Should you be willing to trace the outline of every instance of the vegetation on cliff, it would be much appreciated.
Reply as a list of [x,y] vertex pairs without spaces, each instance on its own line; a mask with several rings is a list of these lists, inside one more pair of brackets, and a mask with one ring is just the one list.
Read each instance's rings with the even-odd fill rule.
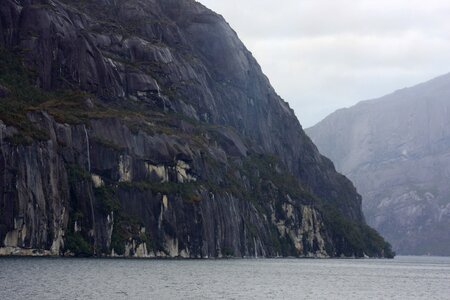
[[389,245],[365,223],[361,212],[360,197],[350,182],[335,171],[331,163],[320,154],[304,133],[289,106],[277,96],[255,61],[223,19],[194,1],[130,1],[105,5],[101,0],[88,2],[66,1],[32,1],[22,6],[7,0],[8,11],[0,10],[0,18],[14,35],[13,40],[2,30],[0,57],[0,115],[2,135],[0,217],[0,245],[14,254],[25,248],[44,249],[54,255],[115,255],[149,257],[246,257],[250,256],[341,257],[392,257]]

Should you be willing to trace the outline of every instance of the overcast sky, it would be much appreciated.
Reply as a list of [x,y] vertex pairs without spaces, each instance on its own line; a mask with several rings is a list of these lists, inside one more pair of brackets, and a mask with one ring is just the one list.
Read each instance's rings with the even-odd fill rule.
[[350,106],[362,100],[379,97],[401,88],[414,85],[446,73],[450,72],[450,1],[443,0],[254,0],[198,0],[205,5],[223,15],[256,58],[278,93],[291,105],[305,128],[314,124],[336,109]]

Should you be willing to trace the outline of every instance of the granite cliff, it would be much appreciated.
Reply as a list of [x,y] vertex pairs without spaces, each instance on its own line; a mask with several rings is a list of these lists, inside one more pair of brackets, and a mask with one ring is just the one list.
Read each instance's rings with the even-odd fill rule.
[[450,188],[449,184],[450,174],[450,75],[447,74],[422,84],[401,90],[381,98],[362,102],[353,107],[335,112],[307,131],[320,150],[335,162],[336,168],[352,180],[363,197],[363,209],[368,223],[376,228],[391,242],[398,253],[421,255],[450,255]]
[[275,92],[255,60],[223,18],[192,0],[70,1],[4,0],[0,6],[0,142],[0,255],[86,255],[156,257],[212,257],[295,256],[299,257],[372,256],[393,256],[388,243],[366,224],[361,209],[361,199],[350,181],[336,172],[331,162],[321,155],[302,129],[292,110]]

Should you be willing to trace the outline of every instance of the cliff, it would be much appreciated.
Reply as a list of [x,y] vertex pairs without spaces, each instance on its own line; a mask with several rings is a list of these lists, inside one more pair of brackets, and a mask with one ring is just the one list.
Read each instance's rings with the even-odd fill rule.
[[409,88],[403,89],[379,99],[361,102],[353,107],[335,112],[307,131],[322,152],[334,161],[338,170],[349,177],[354,183],[363,197],[363,210],[369,224],[375,227],[391,242],[398,253],[421,255],[427,254],[438,255],[450,255],[450,202],[449,198],[450,190],[449,181],[450,155],[450,75],[445,75],[425,83]]
[[361,199],[350,181],[335,171],[331,162],[320,154],[302,129],[292,110],[275,92],[255,60],[223,18],[192,0],[75,1],[20,1],[4,0],[0,6],[1,85],[0,90],[1,149],[0,164],[0,241],[2,254],[45,255],[112,255],[148,257],[299,256],[391,256],[389,245],[372,229],[366,225],[361,210]]

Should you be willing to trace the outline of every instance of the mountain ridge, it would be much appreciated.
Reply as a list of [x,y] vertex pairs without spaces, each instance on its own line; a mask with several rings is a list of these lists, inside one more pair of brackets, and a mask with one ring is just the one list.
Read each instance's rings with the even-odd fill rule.
[[445,74],[424,83],[392,93],[378,99],[365,101],[350,108],[333,113],[318,124],[305,130],[322,152],[333,160],[338,170],[352,179],[358,190],[363,196],[363,208],[369,224],[381,231],[393,244],[396,250],[402,254],[422,254],[449,255],[449,237],[445,230],[450,218],[448,212],[450,207],[447,200],[448,193],[446,188],[448,160],[448,148],[450,132],[448,96],[450,96],[450,74]]
[[8,1],[0,6],[2,59],[0,84],[9,91],[1,103],[0,115],[2,135],[3,197],[0,202],[0,239],[3,243],[2,254],[29,253],[155,257],[291,256],[392,256],[389,246],[379,235],[365,224],[360,205],[360,198],[350,181],[335,171],[330,161],[322,156],[303,131],[292,110],[275,92],[256,61],[221,16],[190,0],[136,0],[124,2],[100,0],[86,2],[72,1]]

